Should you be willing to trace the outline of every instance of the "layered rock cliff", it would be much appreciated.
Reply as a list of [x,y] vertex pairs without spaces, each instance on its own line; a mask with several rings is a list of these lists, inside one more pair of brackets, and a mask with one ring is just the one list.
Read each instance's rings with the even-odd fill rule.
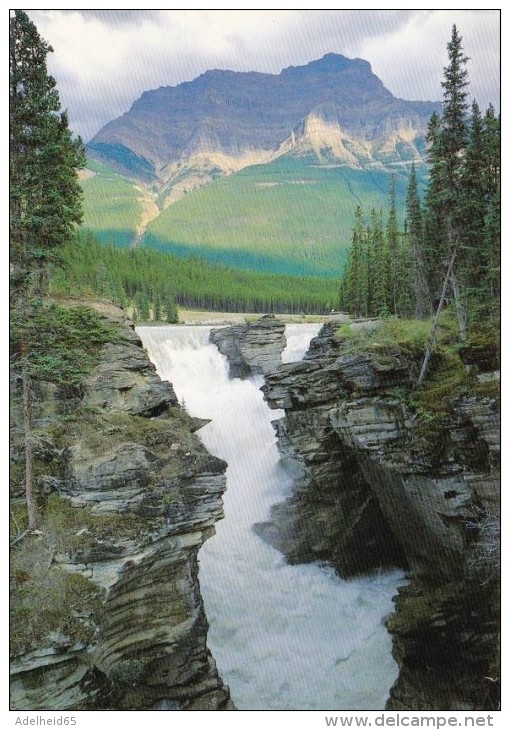
[[210,341],[215,344],[221,353],[227,357],[230,377],[244,378],[255,373],[265,375],[275,371],[281,363],[281,354],[286,345],[285,332],[285,325],[270,313],[250,323],[236,325],[229,327],[210,330]]
[[[178,404],[170,383],[160,381],[131,325],[117,309],[102,306],[101,313],[116,326],[115,340],[102,348],[97,365],[78,389],[39,388],[36,414],[38,487],[41,497],[39,531],[16,541],[24,520],[22,491],[15,483],[11,497],[14,537],[11,564],[12,598],[11,697],[12,709],[162,709],[205,710],[232,709],[228,688],[222,683],[207,647],[207,621],[199,588],[197,555],[201,545],[214,533],[214,523],[223,517],[222,494],[225,488],[225,463],[208,452],[193,432],[204,423],[189,417]],[[14,415],[14,460],[22,459],[18,414]]]
[[422,355],[407,348],[372,346],[353,350],[327,325],[313,342],[303,362],[283,366],[267,377],[263,391],[271,408],[285,408],[285,418],[275,422],[281,454],[298,465],[301,474],[288,501],[273,508],[271,522],[256,529],[295,562],[328,559],[344,575],[377,569],[390,563],[407,566],[408,583],[396,598],[396,612],[387,619],[400,672],[387,705],[388,709],[467,710],[497,707],[498,660],[499,402],[489,387],[475,385],[491,376],[480,375],[466,394],[457,397],[445,420],[426,430],[428,422],[418,414],[410,398]]

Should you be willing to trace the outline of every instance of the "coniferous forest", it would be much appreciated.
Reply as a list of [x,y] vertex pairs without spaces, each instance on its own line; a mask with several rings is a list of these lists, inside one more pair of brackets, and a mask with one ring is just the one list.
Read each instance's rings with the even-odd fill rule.
[[73,241],[62,249],[62,266],[54,271],[52,282],[53,293],[93,295],[109,299],[132,310],[135,320],[177,321],[177,306],[228,312],[327,313],[338,305],[338,284],[336,279],[325,279],[317,277],[298,277],[237,270],[222,266],[214,266],[197,257],[182,258],[147,248],[122,249],[112,245],[100,244],[89,230],[80,230]]
[[454,305],[457,315],[460,339],[466,339],[469,324],[499,315],[500,285],[500,119],[491,104],[483,115],[475,100],[469,108],[467,59],[462,48],[462,39],[454,26],[448,49],[449,64],[445,69],[442,84],[444,94],[442,115],[432,114],[428,129],[429,180],[424,195],[418,188],[415,166],[413,162],[407,193],[404,227],[399,229],[395,207],[394,185],[390,190],[388,211],[357,208],[350,251],[341,286],[341,306],[357,316],[394,316],[425,318],[448,302]]
[[[197,255],[180,257],[151,246],[132,200],[183,213],[179,226],[190,224],[189,208],[176,206],[198,189],[188,181],[179,200],[155,199],[169,161],[157,168],[158,179],[132,178],[118,217],[133,216],[121,246],[103,242],[83,222],[87,154],[94,155],[72,131],[46,60],[53,50],[25,11],[13,10],[10,19],[10,533],[11,700],[14,710],[80,711],[286,709],[357,711],[471,712],[480,724],[480,711],[499,710],[500,645],[499,598],[500,542],[500,118],[492,104],[483,111],[469,93],[468,61],[458,29],[453,24],[439,102],[407,102],[393,97],[364,61],[332,54],[264,81],[259,108],[253,89],[242,116],[230,117],[246,106],[232,71],[210,71],[194,81],[141,94],[144,124],[155,98],[183,93],[195,116],[199,98],[207,102],[201,138],[182,114],[165,129],[169,111],[156,102],[158,146],[171,140],[181,175],[182,150],[174,145],[181,117],[193,144],[183,146],[194,156],[208,140],[214,149],[238,131],[252,154],[249,122],[260,115],[265,132],[270,128],[264,85],[292,82],[291,109],[307,84],[327,94],[324,108],[314,98],[307,124],[301,119],[282,148],[282,179],[250,181],[263,216],[231,205],[232,241],[239,231],[269,225],[262,253],[271,253],[275,205],[264,207],[267,193],[295,205],[296,266],[272,271],[321,273],[321,277],[270,273],[256,249],[219,260],[256,262],[250,270],[213,264]],[[324,210],[312,201],[342,199],[330,221],[341,221],[348,234],[338,236],[339,258],[326,259],[317,237],[307,235]],[[148,322],[179,324],[180,308],[239,313],[235,327],[133,327]],[[374,128],[394,131],[395,107],[413,110],[420,122],[372,147]],[[361,196],[349,176],[331,193],[346,168],[371,176],[378,195]],[[286,173],[299,170],[306,153],[310,166],[335,171],[323,189],[319,174],[302,180]],[[356,143],[338,123],[350,87],[349,114],[362,135]],[[152,171],[148,160],[113,142],[116,156]],[[341,268],[356,201],[351,243],[343,272]],[[225,540],[207,554],[201,547],[208,538]],[[115,24],[139,22],[114,9]],[[275,103],[275,129],[286,130]],[[225,517],[227,540],[214,524]],[[115,210],[119,200],[110,188],[108,204]],[[228,222],[210,226],[220,238]],[[249,313],[280,314],[250,321]],[[261,150],[275,154],[270,135]],[[263,166],[253,154],[245,168]],[[155,26],[164,17],[147,10]],[[238,168],[227,174],[234,188]],[[366,91],[367,105],[355,106]]]

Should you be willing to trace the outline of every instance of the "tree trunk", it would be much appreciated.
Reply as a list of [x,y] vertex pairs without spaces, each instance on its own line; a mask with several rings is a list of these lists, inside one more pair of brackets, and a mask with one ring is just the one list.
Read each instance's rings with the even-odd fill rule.
[[[451,277],[452,292],[455,304],[459,330],[459,341],[464,342],[467,337],[467,311],[466,302],[461,293],[461,288],[458,280],[452,269]],[[448,239],[450,246],[450,250],[456,252],[459,245],[459,233],[453,226],[450,216],[447,222]]]
[[36,529],[37,521],[37,506],[35,490],[34,473],[33,438],[32,439],[33,425],[32,400],[32,386],[31,377],[26,367],[27,366],[23,366],[22,375],[23,407],[24,434],[25,452],[25,483],[26,499],[28,519],[28,529],[32,530]]
[[423,384],[432,352],[435,343],[437,327],[440,315],[446,294],[448,283],[452,275],[453,267],[457,251],[456,247],[452,253],[446,275],[443,284],[441,295],[433,322],[430,336],[419,377],[416,386],[418,389]]
[[413,237],[413,247],[414,273],[415,303],[415,317],[418,319],[424,319],[430,316],[433,310],[431,300],[430,292],[425,273],[425,265],[420,245],[416,237]]
[[465,342],[467,338],[467,311],[466,304],[461,295],[459,283],[456,276],[452,271],[451,280],[452,291],[456,308],[459,331],[459,338],[461,342]]

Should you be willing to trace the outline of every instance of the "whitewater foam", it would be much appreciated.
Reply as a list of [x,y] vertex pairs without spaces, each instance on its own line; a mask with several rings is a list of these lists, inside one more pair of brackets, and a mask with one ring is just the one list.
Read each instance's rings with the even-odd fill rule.
[[[208,340],[210,327],[139,327],[138,332],[161,377],[171,381],[178,396],[190,414],[213,420],[197,433],[210,451],[228,462],[224,520],[217,524],[217,533],[200,550],[200,584],[210,628],[208,642],[223,679],[229,685],[234,703],[241,710],[383,710],[390,688],[397,675],[397,666],[391,655],[391,641],[381,621],[393,608],[391,599],[404,578],[400,570],[344,581],[331,569],[319,564],[289,566],[280,553],[261,540],[252,529],[254,523],[268,520],[270,505],[282,500],[291,490],[292,478],[279,461],[271,421],[284,413],[269,410],[259,389],[263,378],[229,380],[226,360]],[[288,343],[284,356],[286,362],[300,359],[319,326],[291,325],[286,330]]]

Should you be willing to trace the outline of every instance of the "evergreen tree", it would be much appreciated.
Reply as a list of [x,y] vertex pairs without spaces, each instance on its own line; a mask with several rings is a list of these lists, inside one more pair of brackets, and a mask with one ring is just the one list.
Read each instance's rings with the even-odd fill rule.
[[174,301],[171,296],[167,296],[165,305],[166,317],[166,321],[169,323],[174,323],[178,322],[178,311]]
[[376,316],[387,316],[390,312],[388,296],[386,250],[383,231],[382,216],[382,211],[378,211],[372,210],[370,236],[372,244],[373,274],[373,289],[371,313]]
[[156,294],[154,298],[153,305],[153,318],[156,322],[161,320],[161,300],[159,294]]
[[409,317],[414,314],[415,306],[415,297],[413,283],[413,262],[412,253],[408,239],[407,230],[398,236],[398,243],[396,267],[395,271],[396,289],[396,315],[403,317]]
[[40,376],[40,361],[34,355],[31,339],[25,336],[38,313],[41,299],[45,292],[49,266],[58,256],[59,249],[70,237],[75,225],[81,221],[81,190],[77,178],[77,170],[84,165],[85,157],[81,140],[73,140],[66,113],[61,111],[55,80],[47,72],[46,56],[52,49],[41,37],[25,12],[17,9],[10,21],[10,71],[9,80],[10,102],[10,196],[11,316],[13,359],[21,377],[24,425],[25,463],[25,484],[29,530],[36,528],[37,512],[33,465],[33,378]]
[[433,302],[438,300],[446,262],[448,257],[446,223],[443,213],[444,162],[442,153],[441,124],[441,117],[434,111],[429,121],[426,140],[428,146],[427,159],[429,166],[429,177],[425,201],[424,228],[424,248],[425,271]]
[[414,161],[413,160],[406,199],[406,211],[407,233],[412,258],[413,286],[415,306],[414,316],[420,319],[428,317],[432,313],[430,292],[427,280],[424,250],[424,227]]
[[140,320],[143,322],[148,322],[150,319],[150,309],[148,297],[144,291],[141,290],[136,293],[135,299],[136,307]]
[[500,213],[501,186],[500,181],[500,118],[495,113],[493,106],[489,105],[483,120],[482,136],[485,155],[484,181],[487,204],[484,221],[484,249],[486,253],[487,268],[485,274],[485,293],[488,297],[493,309],[497,309],[499,304],[500,290],[500,240],[501,236]]
[[43,287],[48,265],[71,235],[75,224],[81,222],[81,189],[77,177],[77,170],[85,164],[84,149],[80,139],[73,140],[65,111],[60,113],[60,102],[55,80],[47,73],[46,56],[52,49],[39,35],[35,26],[23,11],[17,9],[10,21],[10,230],[11,258],[14,292],[21,294],[21,287],[35,284],[34,279],[38,279],[37,284]]
[[487,191],[486,152],[484,148],[483,129],[483,121],[478,104],[474,101],[472,105],[472,111],[469,128],[469,137],[466,147],[462,166],[460,170],[462,191],[461,226],[458,267],[465,285],[468,289],[467,293],[476,294],[476,290],[482,285],[488,266],[488,251],[485,247],[484,234],[485,219],[488,203]]
[[364,243],[365,234],[363,223],[363,216],[361,207],[358,205],[355,212],[355,221],[349,254],[344,274],[343,305],[347,310],[359,316],[363,313],[365,302],[364,298],[365,282]]
[[395,196],[395,175],[392,174],[389,195],[389,209],[386,230],[387,268],[387,277],[389,301],[390,309],[393,314],[398,314],[397,293],[398,283],[397,279],[398,241],[398,227]]
[[[449,63],[444,69],[443,90],[443,112],[439,130],[435,130],[435,137],[432,141],[432,163],[434,174],[429,191],[433,193],[428,199],[429,210],[444,241],[443,247],[448,262],[457,256],[462,240],[462,229],[464,214],[464,190],[462,184],[462,170],[463,158],[468,139],[467,112],[468,108],[467,97],[468,76],[466,66],[468,59],[463,53],[462,40],[454,24],[451,39],[447,46]],[[467,312],[466,287],[461,274],[456,265],[451,269],[450,278],[452,290],[456,305],[461,339],[466,338]],[[445,268],[443,259],[443,272]]]

